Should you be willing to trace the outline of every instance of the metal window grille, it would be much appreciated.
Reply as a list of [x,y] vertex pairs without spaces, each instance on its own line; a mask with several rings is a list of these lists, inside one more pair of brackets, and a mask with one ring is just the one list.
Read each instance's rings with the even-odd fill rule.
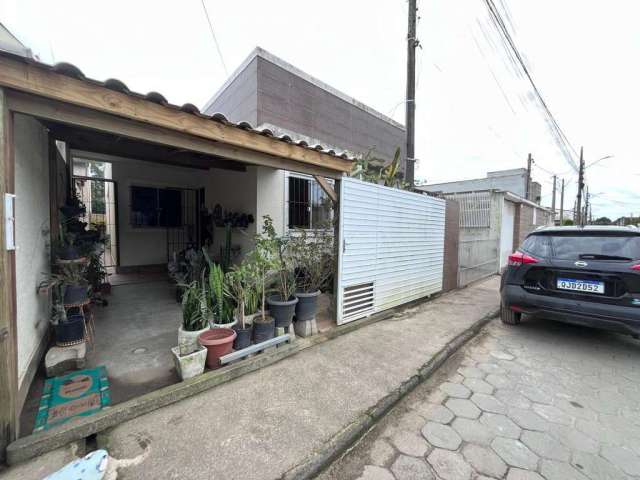
[[288,217],[288,228],[301,228],[310,229],[319,227],[321,224],[331,218],[331,206],[328,198],[326,194],[315,180],[294,176],[288,176],[288,183],[287,187],[288,191],[287,203]]
[[490,227],[491,207],[491,199],[490,192],[467,192],[463,193],[446,194],[445,198],[459,202],[460,208],[460,228],[485,228]]

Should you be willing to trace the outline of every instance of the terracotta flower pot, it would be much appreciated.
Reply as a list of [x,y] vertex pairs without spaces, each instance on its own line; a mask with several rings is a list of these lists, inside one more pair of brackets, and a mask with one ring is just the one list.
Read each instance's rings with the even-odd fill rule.
[[202,333],[198,338],[201,345],[207,348],[207,366],[212,369],[218,368],[220,365],[220,357],[232,352],[232,346],[237,334],[233,329],[225,328],[217,328],[208,330]]

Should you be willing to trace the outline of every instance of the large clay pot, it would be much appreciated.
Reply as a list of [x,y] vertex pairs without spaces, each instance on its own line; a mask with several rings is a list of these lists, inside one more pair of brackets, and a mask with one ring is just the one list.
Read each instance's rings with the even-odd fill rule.
[[207,349],[207,358],[206,363],[209,368],[214,369],[218,368],[220,365],[220,357],[232,352],[233,343],[237,335],[233,329],[225,328],[218,328],[205,331],[198,337],[199,343]]
[[272,296],[267,299],[271,316],[275,319],[275,326],[278,327],[285,328],[289,327],[293,319],[295,312],[296,305],[298,302],[298,298],[294,296],[288,300],[282,301],[279,296]]
[[295,318],[296,322],[307,321],[314,319],[316,315],[318,307],[318,298],[321,292],[318,289],[316,292],[308,293],[296,293],[296,296],[299,300],[295,308]]

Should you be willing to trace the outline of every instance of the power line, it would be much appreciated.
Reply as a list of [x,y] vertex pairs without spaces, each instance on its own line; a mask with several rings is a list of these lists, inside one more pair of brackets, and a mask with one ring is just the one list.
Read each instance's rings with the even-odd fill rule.
[[492,21],[508,45],[508,51],[514,56],[518,64],[524,73],[532,87],[535,95],[543,108],[549,120],[552,132],[555,134],[558,145],[561,149],[568,164],[577,172],[578,167],[571,153],[571,150],[577,156],[575,149],[568,140],[546,103],[532,77],[515,43],[493,1],[494,0],[484,0],[489,10]]
[[216,37],[212,23],[205,4],[205,0],[201,0],[202,5],[209,27],[211,35],[215,45],[226,76],[228,76],[228,71],[218,42]]

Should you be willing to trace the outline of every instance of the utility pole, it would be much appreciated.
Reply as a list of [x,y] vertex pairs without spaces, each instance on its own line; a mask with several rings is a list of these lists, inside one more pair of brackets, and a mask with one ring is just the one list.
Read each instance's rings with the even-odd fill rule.
[[588,224],[589,220],[589,214],[590,200],[589,189],[587,185],[586,189],[585,198],[584,212],[582,220],[583,224]]
[[527,165],[527,175],[525,191],[525,200],[529,200],[530,193],[531,175],[532,163],[533,161],[531,153],[528,154]]
[[579,174],[578,185],[577,201],[576,210],[576,225],[583,225],[582,212],[582,199],[584,186],[584,168],[583,147],[581,147],[580,154]]
[[561,184],[561,189],[560,210],[560,226],[564,225],[563,224],[564,214],[564,203],[565,185],[565,181],[566,180],[562,179]]
[[554,217],[554,221],[555,223],[556,205],[556,190],[557,184],[556,186],[557,178],[555,174],[553,177],[553,186],[552,205],[552,209]]
[[406,181],[412,188],[415,182],[415,50],[419,43],[416,37],[417,9],[417,0],[409,0],[408,19],[407,52],[407,71],[406,94],[406,119],[405,123],[406,129]]

